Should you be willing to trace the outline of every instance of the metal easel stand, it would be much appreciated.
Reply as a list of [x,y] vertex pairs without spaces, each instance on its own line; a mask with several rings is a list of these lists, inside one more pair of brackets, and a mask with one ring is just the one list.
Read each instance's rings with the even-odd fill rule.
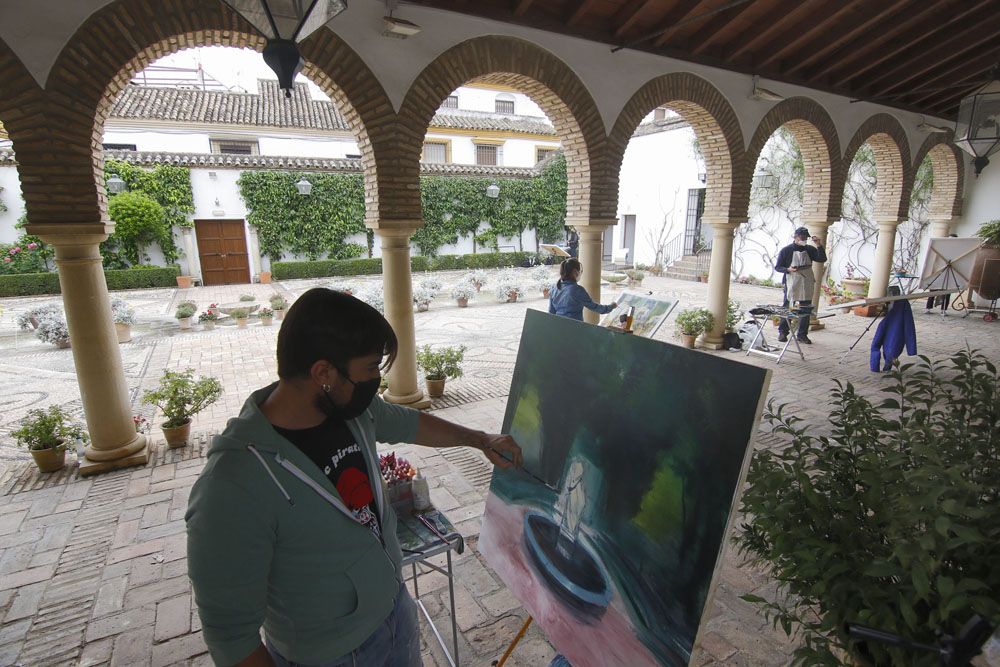
[[855,341],[850,346],[838,362],[838,364],[842,363],[845,360],[871,329],[879,319],[883,318],[888,311],[890,304],[880,304],[880,309],[877,315],[873,318]]
[[[464,539],[461,534],[453,533],[445,536],[448,541],[447,545],[439,543],[434,547],[424,550],[420,554],[404,556],[402,566],[411,565],[413,574],[412,579],[414,594],[414,601],[423,614],[446,658],[451,667],[459,667],[458,628],[457,624],[454,585],[454,575],[451,551],[455,550],[461,553],[464,549]],[[446,641],[436,626],[419,595],[418,578],[421,574],[428,574],[431,570],[442,574],[447,578],[449,592],[452,633],[453,652],[448,649]],[[446,554],[446,568],[431,564],[427,559],[442,553]],[[422,567],[418,573],[418,565]],[[423,570],[424,566],[429,570]]]
[[[749,311],[757,327],[757,331],[749,345],[747,356],[754,354],[774,359],[776,364],[780,363],[789,346],[794,342],[795,348],[801,359],[805,362],[805,358],[795,333],[798,327],[798,323],[801,317],[808,317],[812,314],[798,314],[791,310],[770,308],[765,306],[759,306]],[[771,350],[779,349],[768,344],[764,335],[764,327],[773,314],[785,321],[789,328],[788,339],[777,353]],[[756,346],[760,340],[760,349]]]

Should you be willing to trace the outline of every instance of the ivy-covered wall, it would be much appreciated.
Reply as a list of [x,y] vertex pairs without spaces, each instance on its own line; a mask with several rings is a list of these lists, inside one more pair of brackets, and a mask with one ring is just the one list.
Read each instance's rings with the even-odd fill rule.
[[[497,251],[499,237],[519,238],[524,231],[532,229],[543,243],[562,239],[565,216],[566,178],[565,159],[560,156],[553,160],[539,176],[530,179],[428,176],[421,177],[421,191],[425,225],[413,235],[413,243],[422,255],[435,255],[442,246],[455,243],[463,236],[475,235],[476,243],[491,251]],[[307,174],[270,171],[244,171],[238,181],[240,193],[248,211],[247,220],[257,230],[262,254],[278,262],[284,254],[304,256],[311,260],[323,258],[345,259],[365,254],[368,248],[344,241],[349,237],[365,231],[363,182],[361,174]],[[310,196],[300,196],[294,184],[303,176],[313,184]],[[500,196],[494,199],[486,196],[486,188],[493,183],[500,187]]]
[[159,246],[167,264],[175,263],[179,254],[173,235],[173,227],[192,227],[192,222],[189,217],[195,210],[189,168],[170,165],[159,165],[149,171],[123,161],[105,160],[105,180],[116,174],[126,183],[130,196],[142,195],[159,205],[163,215],[152,223],[156,228],[151,232],[147,225],[137,225],[133,219],[115,220],[115,212],[120,211],[134,211],[134,206],[114,206],[115,195],[109,194],[109,215],[118,225],[118,229],[100,246],[105,268],[123,269],[142,262],[146,258],[142,251],[142,246],[153,241]]

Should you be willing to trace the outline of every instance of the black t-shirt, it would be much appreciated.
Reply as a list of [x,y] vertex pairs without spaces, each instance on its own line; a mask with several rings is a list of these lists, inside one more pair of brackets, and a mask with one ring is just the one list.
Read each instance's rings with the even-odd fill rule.
[[365,458],[360,445],[344,421],[331,417],[319,425],[311,428],[293,430],[274,427],[277,432],[295,445],[323,471],[334,486],[347,506],[361,523],[369,528],[381,539],[381,532],[374,492]]

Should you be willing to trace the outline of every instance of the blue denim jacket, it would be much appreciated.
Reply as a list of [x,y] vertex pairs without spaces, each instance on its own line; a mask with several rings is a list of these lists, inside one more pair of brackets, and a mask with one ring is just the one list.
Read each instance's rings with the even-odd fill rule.
[[614,310],[611,305],[601,305],[592,300],[586,289],[571,280],[559,280],[552,289],[550,297],[549,313],[578,320],[583,320],[582,312],[584,307],[601,314],[605,314]]

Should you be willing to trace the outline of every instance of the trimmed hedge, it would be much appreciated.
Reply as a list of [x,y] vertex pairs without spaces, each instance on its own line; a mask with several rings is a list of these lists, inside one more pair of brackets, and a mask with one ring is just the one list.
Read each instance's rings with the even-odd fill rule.
[[[109,290],[121,290],[170,287],[176,286],[176,277],[181,274],[178,265],[168,267],[147,267],[119,270],[105,270],[105,276]],[[0,275],[0,297],[23,296],[46,294],[59,294],[61,291],[57,272],[36,273]]]
[[[272,275],[275,280],[283,280],[339,276],[364,275],[380,274],[382,270],[381,258],[363,258],[345,260],[287,261],[272,263]],[[462,255],[449,255],[433,257],[425,256],[415,256],[411,258],[411,268],[413,272],[489,268],[526,265],[533,253],[523,252],[509,252],[507,253],[482,253]]]

